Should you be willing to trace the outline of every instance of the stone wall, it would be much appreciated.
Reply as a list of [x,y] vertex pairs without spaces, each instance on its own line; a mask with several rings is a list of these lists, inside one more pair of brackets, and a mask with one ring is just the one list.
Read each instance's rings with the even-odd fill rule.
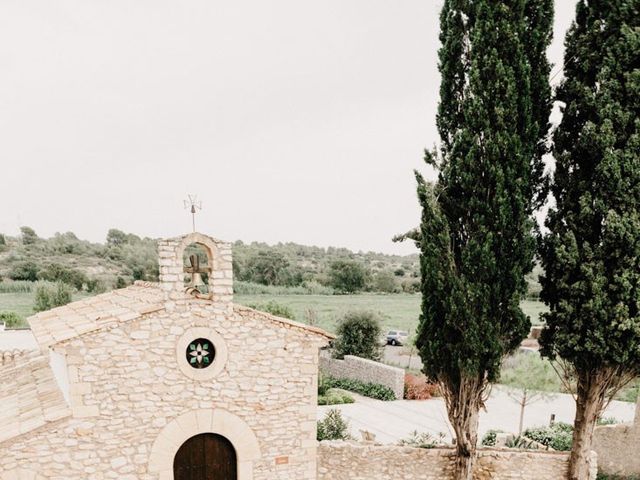
[[354,356],[345,356],[343,360],[336,359],[332,358],[328,352],[322,351],[320,357],[320,370],[325,374],[337,378],[345,378],[380,384],[389,387],[395,394],[397,399],[402,399],[404,394],[404,370],[367,359]]
[[[598,455],[598,463],[601,472],[611,475],[631,476],[635,475],[640,477],[640,456],[637,449],[640,444],[640,399],[639,397],[636,411],[635,424],[609,425],[597,427],[594,434],[594,449]],[[637,450],[632,454],[633,449]]]
[[[320,337],[279,319],[242,307],[235,307],[232,314],[218,314],[216,305],[204,300],[186,299],[168,304],[164,310],[56,344],[53,349],[65,358],[69,373],[72,416],[0,443],[0,479],[26,478],[24,472],[51,480],[87,479],[152,480],[169,480],[173,478],[171,467],[175,452],[183,440],[204,431],[220,432],[232,440],[239,456],[239,480],[314,480],[316,476],[316,429],[318,350],[324,343]],[[176,351],[182,338],[191,329],[210,329],[217,333],[216,355],[224,364],[215,377],[204,379],[192,378],[182,372],[178,364],[185,360],[184,351]],[[44,395],[48,392],[29,392],[24,395]],[[194,372],[208,372],[214,365]]]
[[[397,480],[445,480],[451,478],[454,466],[453,449],[427,449],[393,446],[381,446],[340,442],[321,442],[318,451],[318,480]],[[473,480],[558,480],[567,477],[569,453],[559,452],[540,452],[488,449],[481,449],[479,453]],[[596,473],[594,469],[590,480],[595,480]]]

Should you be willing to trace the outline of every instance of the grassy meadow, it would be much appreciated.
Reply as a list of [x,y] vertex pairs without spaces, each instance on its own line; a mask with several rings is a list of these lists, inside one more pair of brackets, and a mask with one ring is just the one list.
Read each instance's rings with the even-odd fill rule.
[[[308,324],[311,318],[315,316],[315,324],[321,328],[331,331],[335,331],[337,322],[346,311],[353,310],[372,310],[379,313],[383,317],[383,327],[415,331],[417,324],[420,306],[420,296],[416,294],[368,294],[346,295],[309,295],[235,294],[235,303],[248,306],[260,306],[272,301],[288,307],[293,311],[297,320]],[[34,292],[18,292],[16,293],[0,293],[0,312],[12,311],[25,318],[33,314]],[[525,300],[522,304],[523,311],[531,316],[533,324],[539,323],[538,317],[539,313],[545,310],[545,306],[538,301]],[[86,297],[86,293],[74,293],[74,300]]]

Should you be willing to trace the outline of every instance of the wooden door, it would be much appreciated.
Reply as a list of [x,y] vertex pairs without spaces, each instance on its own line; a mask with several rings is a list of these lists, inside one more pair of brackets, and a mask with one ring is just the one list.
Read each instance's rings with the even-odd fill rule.
[[174,458],[174,480],[237,480],[236,466],[237,462],[235,450],[231,442],[224,437],[213,433],[203,433],[190,438],[180,447]]

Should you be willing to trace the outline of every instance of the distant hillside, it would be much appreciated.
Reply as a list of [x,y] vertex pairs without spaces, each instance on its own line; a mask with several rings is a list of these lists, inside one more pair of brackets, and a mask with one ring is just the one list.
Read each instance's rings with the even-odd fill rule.
[[[23,227],[21,237],[0,236],[0,278],[10,280],[40,280],[61,281],[71,284],[79,290],[98,292],[129,284],[138,279],[156,281],[158,276],[155,239],[145,238],[115,229],[109,230],[104,243],[94,243],[77,238],[72,232],[58,233],[50,238],[40,238],[30,227]],[[368,252],[353,252],[344,248],[325,248],[287,243],[272,245],[255,242],[249,244],[238,241],[233,244],[234,264],[234,274],[240,285],[246,283],[285,287],[307,286],[311,289],[322,287],[333,287],[336,281],[335,274],[337,269],[356,269],[362,276],[362,284],[355,290],[379,291],[386,292],[417,291],[419,283],[418,254],[402,256]]]

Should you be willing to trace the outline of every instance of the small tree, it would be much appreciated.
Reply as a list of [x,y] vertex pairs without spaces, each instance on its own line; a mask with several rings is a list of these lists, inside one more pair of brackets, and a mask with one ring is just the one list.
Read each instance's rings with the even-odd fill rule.
[[14,264],[9,273],[8,277],[13,280],[36,281],[38,278],[39,271],[39,267],[33,262],[29,261],[25,261]]
[[290,264],[286,257],[278,252],[261,251],[249,259],[247,266],[242,277],[246,280],[266,285],[287,285],[289,278],[289,268]]
[[382,346],[380,341],[382,334],[381,322],[378,314],[370,311],[355,311],[346,313],[339,323],[337,331],[337,338],[334,344],[334,355],[339,358],[343,358],[347,354],[378,361],[381,357],[382,351]]
[[127,234],[120,230],[111,228],[108,232],[106,237],[107,245],[112,246],[119,246],[125,244],[127,241]]
[[37,286],[35,294],[35,301],[34,309],[36,312],[45,311],[56,307],[65,305],[71,302],[72,297],[70,288],[63,282],[58,282],[53,286],[46,284],[41,284]]
[[395,278],[395,276],[392,272],[385,270],[376,273],[374,277],[373,285],[375,291],[379,292],[388,293],[393,293],[397,291],[398,287]]
[[36,232],[31,227],[25,226],[20,227],[22,241],[24,245],[28,245],[36,243],[38,239]]
[[325,415],[323,419],[317,422],[317,441],[328,440],[347,440],[351,439],[351,435],[349,433],[349,424],[342,416],[341,412],[337,409],[330,409]]
[[500,383],[511,388],[507,391],[508,395],[520,404],[520,414],[518,432],[519,437],[522,433],[526,406],[544,398],[551,392],[559,392],[562,385],[559,378],[550,362],[541,358],[536,353],[520,353],[505,360],[501,375]]
[[331,263],[329,271],[330,285],[336,290],[341,293],[354,293],[364,289],[368,278],[368,273],[364,266],[359,262],[352,260],[337,260]]

